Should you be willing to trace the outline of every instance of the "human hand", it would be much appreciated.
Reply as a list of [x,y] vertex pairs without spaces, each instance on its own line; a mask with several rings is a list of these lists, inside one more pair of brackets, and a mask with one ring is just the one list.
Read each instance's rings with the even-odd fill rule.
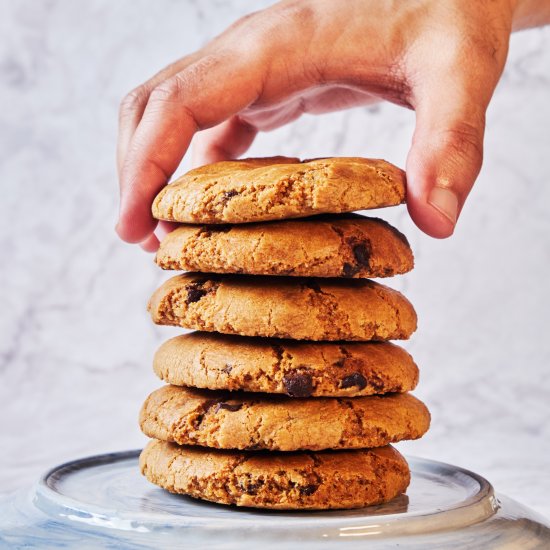
[[175,62],[129,94],[121,105],[118,150],[121,207],[117,233],[128,242],[141,242],[145,250],[156,250],[158,243],[151,211],[152,200],[177,168],[194,135],[194,165],[238,157],[246,152],[258,132],[273,129],[297,119],[302,113],[321,113],[386,100],[416,110],[416,127],[407,160],[407,206],[414,221],[426,234],[441,238],[451,235],[467,196],[481,168],[486,110],[504,66],[512,27],[539,24],[536,14],[543,10],[548,17],[548,0],[517,0],[472,1],[460,0],[410,0],[402,3],[389,0],[287,0],[238,21],[202,49]]

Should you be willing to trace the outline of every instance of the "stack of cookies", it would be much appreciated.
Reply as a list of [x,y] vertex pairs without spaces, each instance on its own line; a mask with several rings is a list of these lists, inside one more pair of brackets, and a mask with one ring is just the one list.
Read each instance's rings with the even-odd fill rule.
[[184,223],[162,241],[155,261],[164,269],[191,271],[168,280],[153,294],[148,307],[155,323],[198,330],[172,338],[161,346],[154,359],[154,371],[167,385],[152,393],[143,406],[139,420],[144,433],[152,439],[139,458],[142,473],[152,482],[170,491],[220,503],[277,509],[314,509],[355,508],[385,502],[404,492],[410,481],[409,465],[389,443],[421,437],[429,428],[430,414],[424,405],[409,393],[418,383],[418,369],[408,353],[387,340],[408,338],[416,328],[416,314],[411,304],[398,292],[369,279],[402,274],[413,268],[413,256],[406,238],[386,222],[348,212],[400,204],[405,200],[404,172],[384,161],[353,158],[331,158],[301,162],[297,159],[276,157],[222,162],[195,169],[161,191],[152,207],[156,218]]

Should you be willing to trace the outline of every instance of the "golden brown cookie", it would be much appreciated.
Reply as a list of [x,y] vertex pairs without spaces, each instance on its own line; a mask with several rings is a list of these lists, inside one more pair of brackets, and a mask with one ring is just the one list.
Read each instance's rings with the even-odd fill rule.
[[140,414],[140,427],[147,436],[164,441],[226,449],[259,449],[285,451],[364,448],[379,447],[394,442],[421,437],[429,428],[430,414],[423,403],[409,393],[349,398],[320,398],[298,399],[272,394],[235,393],[205,390],[168,385],[156,390],[146,399]]
[[153,215],[158,219],[188,223],[238,223],[302,217],[323,213],[338,213],[396,205],[405,201],[405,173],[388,162],[381,160],[357,158],[326,158],[300,162],[297,158],[272,157],[218,162],[192,170],[164,188],[155,199],[152,207]]
[[410,482],[410,472],[405,459],[391,446],[370,450],[279,453],[225,451],[194,447],[188,447],[152,440],[140,454],[140,468],[143,475],[151,482],[173,493],[178,493],[222,504],[273,509],[296,509],[300,510],[357,508],[386,502],[405,492]]
[[155,373],[163,380],[170,384],[218,390],[242,390],[249,392],[282,393],[294,397],[349,396],[362,396],[395,392],[405,392],[415,388],[418,381],[418,369],[411,356],[403,349],[388,342],[322,342],[316,343],[225,335],[214,333],[194,332],[169,339],[156,352],[153,364]]
[[397,291],[369,280],[361,279],[306,279],[291,277],[273,277],[194,274],[190,273],[174,277],[165,282],[151,297],[148,308],[155,323],[230,334],[312,340],[375,340],[406,339],[415,331],[417,319],[414,309],[408,300]]
[[388,277],[410,271],[414,265],[413,255],[405,236],[383,220],[355,215],[340,215],[274,222],[234,225],[212,225],[206,226],[184,225],[169,233],[162,241],[156,256],[156,263],[164,269],[222,273],[241,273],[255,275],[283,275],[317,277]]

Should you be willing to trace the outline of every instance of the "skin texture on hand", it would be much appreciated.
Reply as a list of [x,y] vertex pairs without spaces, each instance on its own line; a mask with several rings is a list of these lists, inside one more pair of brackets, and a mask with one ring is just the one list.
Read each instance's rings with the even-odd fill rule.
[[[512,27],[527,27],[545,22],[548,1],[526,0],[521,5],[512,0],[345,0],[288,0],[242,18],[203,48],[175,62],[129,94],[122,102],[119,121],[118,164],[121,193],[120,217],[116,232],[127,242],[140,242],[145,250],[156,250],[159,241],[153,232],[157,224],[151,214],[151,202],[176,169],[193,139],[193,164],[198,165],[242,156],[260,131],[272,130],[296,119],[303,113],[323,113],[386,100],[415,110],[416,126],[407,161],[407,206],[417,226],[432,237],[444,238],[450,235],[482,165],[485,112],[505,64]],[[166,223],[157,229],[157,236],[167,231]]]

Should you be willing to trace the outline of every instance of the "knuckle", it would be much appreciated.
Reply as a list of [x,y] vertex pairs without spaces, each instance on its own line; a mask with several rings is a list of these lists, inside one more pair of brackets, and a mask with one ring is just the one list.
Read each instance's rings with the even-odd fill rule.
[[272,55],[275,48],[288,47],[288,44],[295,44],[296,37],[300,34],[309,34],[314,27],[317,19],[316,10],[303,0],[288,0],[283,3],[278,3],[266,8],[249,14],[239,19],[222,34],[224,44],[229,45],[243,55],[253,52],[257,54]]
[[127,94],[122,100],[120,104],[119,112],[121,116],[125,116],[127,114],[139,109],[146,103],[148,95],[146,88],[143,86],[139,86]]
[[300,25],[308,24],[316,20],[316,11],[315,7],[310,5],[302,0],[293,0],[276,6],[276,13],[283,22],[290,23],[296,23]]
[[259,31],[264,31],[289,25],[303,25],[315,18],[315,9],[302,0],[288,0],[284,3],[279,3],[265,9],[256,11],[248,14],[240,18],[228,28],[228,31],[238,31],[239,36],[244,30],[249,31],[255,34]]
[[150,97],[150,102],[154,104],[180,104],[189,100],[189,97],[198,92],[205,83],[206,80],[220,68],[223,64],[228,62],[228,56],[222,50],[213,54],[206,55],[180,72],[159,84],[152,91]]
[[258,18],[260,12],[256,11],[257,12],[252,12],[245,15],[237,19],[228,29],[230,31],[242,30],[248,27],[254,27]]
[[247,48],[253,51],[261,42],[262,33],[266,23],[266,18],[263,11],[256,11],[248,14],[240,18],[230,25],[223,33],[213,40],[210,46],[211,51],[223,49],[229,46],[246,51]]
[[184,73],[180,73],[154,88],[150,96],[148,106],[158,113],[163,112],[167,113],[169,112],[176,113],[181,117],[190,120],[194,125],[196,130],[202,129],[202,126],[195,116],[194,111],[187,96],[192,95],[193,90],[196,83],[190,82],[190,76]]
[[459,122],[444,132],[443,139],[445,143],[456,156],[481,164],[483,157],[483,125],[479,125],[466,122]]
[[507,51],[507,45],[497,36],[490,33],[469,32],[456,36],[447,42],[449,46],[449,55],[451,62],[460,66],[464,66],[466,59],[471,71],[476,72],[499,71],[504,63]]
[[465,44],[459,53],[461,56],[466,55],[471,58],[472,54],[473,53],[478,63],[480,63],[482,67],[487,68],[499,65],[499,53],[501,50],[501,46],[496,42],[487,36],[477,35],[472,35],[465,39]]
[[174,77],[156,86],[152,91],[150,95],[150,102],[154,104],[158,104],[169,103],[176,101],[179,95],[180,91],[179,80]]

